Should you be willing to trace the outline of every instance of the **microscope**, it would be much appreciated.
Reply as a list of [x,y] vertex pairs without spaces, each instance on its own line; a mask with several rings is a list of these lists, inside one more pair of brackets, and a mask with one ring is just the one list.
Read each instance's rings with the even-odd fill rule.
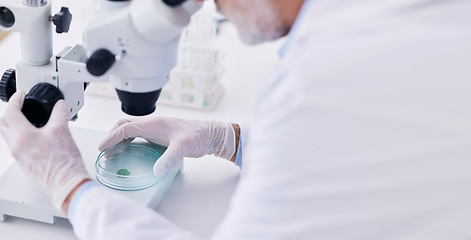
[[47,122],[55,103],[60,99],[64,99],[70,110],[70,118],[74,119],[84,104],[84,90],[90,82],[108,82],[113,85],[122,104],[122,111],[130,115],[137,116],[147,115],[153,112],[162,88],[168,81],[169,72],[176,65],[177,51],[181,30],[189,23],[191,15],[200,9],[202,3],[194,0],[102,0],[102,14],[92,21],[84,31],[84,44],[66,48],[54,57],[52,51],[52,25],[55,25],[55,33],[66,33],[69,29],[72,17],[67,7],[63,7],[59,13],[51,16],[51,3],[45,0],[0,0],[0,30],[20,32],[22,61],[17,63],[16,69],[7,69],[0,80],[0,99],[6,102],[18,89],[27,92],[22,111],[29,121],[36,127],[43,127]]
[[[66,33],[69,29],[72,18],[68,8],[64,7],[55,15],[51,15],[51,3],[46,0],[0,0],[0,30],[20,32],[21,59],[16,65],[16,69],[7,69],[0,80],[0,99],[6,102],[18,89],[27,92],[22,110],[27,119],[36,127],[43,127],[48,121],[54,105],[59,99],[64,99],[69,107],[70,119],[73,120],[84,105],[84,90],[90,82],[107,82],[113,85],[122,104],[122,111],[130,115],[137,116],[147,115],[153,112],[163,86],[167,83],[170,70],[176,65],[177,51],[181,32],[188,24],[192,15],[202,7],[202,1],[190,0],[101,0],[101,12],[84,30],[84,44],[66,48],[56,55],[53,55],[52,35],[54,25],[56,34]],[[56,210],[45,195],[41,193],[15,163],[0,177],[0,222],[8,216],[15,216],[53,224],[56,218],[67,218],[62,212]],[[181,163],[155,185],[147,189],[121,193],[154,209],[177,174],[184,167]],[[76,130],[71,127],[71,132],[78,146],[81,151],[85,166],[91,176],[95,171],[92,160],[96,158],[97,139],[102,139],[104,133],[84,129]],[[0,151],[4,159],[9,157],[3,139],[0,139]]]

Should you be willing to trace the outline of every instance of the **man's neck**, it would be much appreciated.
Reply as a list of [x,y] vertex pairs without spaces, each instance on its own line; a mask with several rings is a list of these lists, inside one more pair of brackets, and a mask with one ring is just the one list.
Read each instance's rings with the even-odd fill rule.
[[298,14],[299,14],[305,0],[273,0],[279,2],[280,9],[281,13],[280,16],[284,23],[290,30],[296,21]]

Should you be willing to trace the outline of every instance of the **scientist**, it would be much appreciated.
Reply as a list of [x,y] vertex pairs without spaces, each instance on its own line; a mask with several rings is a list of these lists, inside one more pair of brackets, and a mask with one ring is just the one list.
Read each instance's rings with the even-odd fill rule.
[[[320,239],[324,240],[367,239],[471,239],[471,32],[471,1],[465,0],[254,0],[216,0],[219,9],[238,29],[243,40],[249,44],[257,44],[287,36],[286,44],[281,51],[282,62],[263,83],[255,110],[255,119],[250,128],[231,123],[155,118],[119,121],[101,145],[102,149],[137,136],[168,145],[168,149],[153,170],[160,177],[185,157],[199,157],[209,153],[233,161],[242,168],[240,181],[224,219],[214,233],[212,239]],[[57,103],[48,124],[40,129],[34,128],[21,113],[24,93],[20,92],[12,97],[1,123],[1,131],[19,165],[52,198],[53,204],[67,214],[79,239],[138,239],[197,239],[190,232],[180,229],[157,213],[101,187],[89,180],[79,152],[71,137],[68,127],[69,113],[63,100]]]

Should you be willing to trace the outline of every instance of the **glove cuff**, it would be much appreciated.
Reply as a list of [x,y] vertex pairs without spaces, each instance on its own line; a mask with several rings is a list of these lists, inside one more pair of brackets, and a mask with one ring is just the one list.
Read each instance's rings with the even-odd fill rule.
[[61,183],[61,187],[58,187],[56,191],[53,194],[52,198],[52,202],[55,208],[62,212],[62,206],[66,199],[78,184],[82,182],[83,180],[90,179],[90,178],[87,174],[84,174],[80,175],[76,175],[74,176],[66,182],[65,183]]
[[232,123],[228,122],[224,122],[223,124],[224,134],[223,140],[221,146],[221,148],[214,154],[217,156],[223,158],[227,160],[230,160],[235,153],[236,149],[235,150],[236,144],[236,139],[235,132],[232,126]]

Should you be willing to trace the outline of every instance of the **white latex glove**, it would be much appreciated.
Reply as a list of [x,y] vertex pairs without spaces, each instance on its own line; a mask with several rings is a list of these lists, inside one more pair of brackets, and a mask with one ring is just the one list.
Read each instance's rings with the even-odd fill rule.
[[6,110],[0,122],[0,131],[4,138],[10,150],[12,155],[16,160],[22,170],[51,198],[54,205],[57,209],[62,210],[62,206],[65,200],[73,189],[82,181],[89,178],[82,161],[81,155],[74,141],[68,128],[69,114],[67,104],[62,99],[55,104],[53,111],[47,124],[41,128],[34,127],[26,118],[21,111],[25,95],[23,91],[14,94],[10,99]]
[[159,177],[163,176],[185,157],[201,157],[207,154],[212,154],[230,160],[235,152],[235,133],[231,123],[226,122],[208,121],[186,120],[171,118],[142,118],[144,119],[129,120],[125,119],[118,121],[107,137],[100,143],[99,150],[103,150],[122,142],[130,142],[136,137],[140,137],[152,142],[169,147],[154,166],[154,174]]

